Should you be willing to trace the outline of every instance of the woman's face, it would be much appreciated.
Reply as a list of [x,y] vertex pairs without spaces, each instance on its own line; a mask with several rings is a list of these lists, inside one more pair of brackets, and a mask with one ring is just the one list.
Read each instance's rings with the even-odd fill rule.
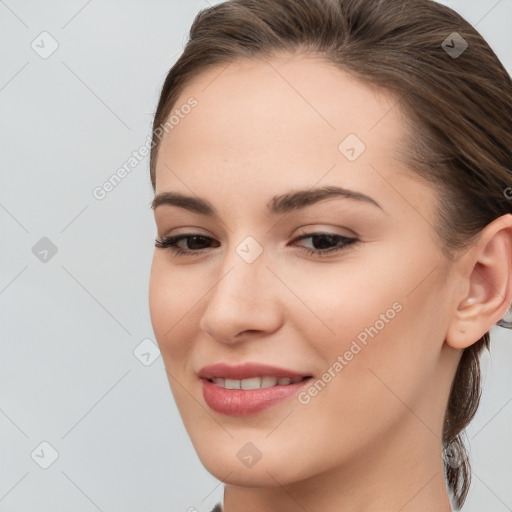
[[[175,119],[161,146],[157,162],[155,212],[158,235],[167,247],[155,249],[150,286],[151,318],[176,403],[201,461],[217,478],[241,485],[281,485],[307,479],[328,471],[364,465],[381,455],[398,463],[389,467],[389,475],[417,462],[410,449],[423,450],[425,459],[439,458],[443,417],[450,384],[460,354],[444,343],[456,288],[454,262],[446,259],[433,233],[436,192],[400,163],[395,152],[404,133],[399,100],[371,90],[348,74],[314,58],[292,57],[265,61],[247,60],[208,70],[188,85],[174,106]],[[189,253],[176,254],[171,245]],[[193,238],[169,239],[184,234]],[[185,201],[170,193],[190,197]]]

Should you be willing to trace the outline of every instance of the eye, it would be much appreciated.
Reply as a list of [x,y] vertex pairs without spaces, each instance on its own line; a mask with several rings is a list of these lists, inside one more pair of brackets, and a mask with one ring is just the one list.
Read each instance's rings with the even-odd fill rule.
[[356,238],[330,233],[313,233],[309,234],[303,235],[294,240],[302,240],[311,238],[313,248],[302,247],[303,251],[308,254],[312,254],[321,257],[327,254],[339,252],[358,241]]
[[[155,240],[155,247],[165,249],[169,249],[177,255],[199,255],[203,253],[205,248],[201,247],[215,239],[199,234],[181,234],[179,235],[162,237]],[[182,248],[177,245],[181,242],[186,241],[187,248]],[[220,244],[215,241],[217,248]]]

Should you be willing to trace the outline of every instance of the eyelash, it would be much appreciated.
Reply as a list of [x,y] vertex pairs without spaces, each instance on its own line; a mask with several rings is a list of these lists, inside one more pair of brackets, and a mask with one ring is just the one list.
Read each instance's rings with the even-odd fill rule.
[[[175,255],[190,256],[198,256],[204,253],[206,249],[194,250],[190,250],[182,249],[176,246],[179,241],[192,238],[199,238],[209,240],[213,240],[212,238],[204,235],[196,234],[180,234],[182,235],[168,236],[155,239],[155,247],[165,249],[170,249]],[[357,241],[358,239],[330,233],[310,233],[312,234],[303,235],[295,239],[295,241],[313,237],[323,237],[336,239],[343,244],[325,250],[313,249],[301,247],[306,254],[314,255],[321,257],[333,253],[340,252]]]

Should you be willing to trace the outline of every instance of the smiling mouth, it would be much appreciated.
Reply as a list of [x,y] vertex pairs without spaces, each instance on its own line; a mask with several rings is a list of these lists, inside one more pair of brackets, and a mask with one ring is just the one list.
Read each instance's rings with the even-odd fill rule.
[[312,378],[311,376],[284,377],[262,376],[264,377],[254,377],[240,380],[236,379],[216,378],[216,377],[206,380],[228,390],[249,390],[267,388],[278,386],[285,386],[303,381],[304,380]]

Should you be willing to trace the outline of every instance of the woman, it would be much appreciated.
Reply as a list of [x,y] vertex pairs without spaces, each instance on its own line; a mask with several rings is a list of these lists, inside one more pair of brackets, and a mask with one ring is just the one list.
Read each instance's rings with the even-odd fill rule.
[[150,283],[150,315],[177,406],[199,457],[208,471],[225,483],[223,511],[448,511],[462,507],[470,483],[470,468],[461,436],[477,410],[480,393],[479,353],[489,346],[489,329],[496,323],[511,328],[512,277],[512,86],[510,77],[484,39],[455,12],[428,0],[232,0],[202,11],[194,21],[186,48],[167,76],[155,114],[151,166],[157,238]]

